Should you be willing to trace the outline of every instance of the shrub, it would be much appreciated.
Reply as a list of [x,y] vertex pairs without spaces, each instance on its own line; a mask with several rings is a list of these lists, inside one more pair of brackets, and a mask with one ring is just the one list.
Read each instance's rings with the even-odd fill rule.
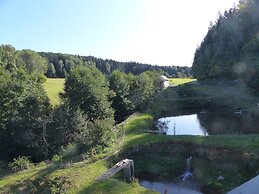
[[62,154],[63,158],[70,158],[78,154],[78,150],[77,145],[75,145],[70,143],[62,150]]
[[32,165],[33,167],[33,163],[30,162],[29,157],[23,156],[19,156],[18,158],[14,158],[12,163],[11,161],[8,166],[14,171],[16,172],[19,171],[27,169],[29,169]]
[[62,161],[62,156],[60,155],[53,155],[52,160],[52,162],[57,162]]

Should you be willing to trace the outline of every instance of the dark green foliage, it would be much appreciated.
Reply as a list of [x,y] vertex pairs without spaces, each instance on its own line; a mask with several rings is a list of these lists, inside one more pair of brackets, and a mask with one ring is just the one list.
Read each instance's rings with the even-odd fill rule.
[[[62,148],[71,143],[85,152],[92,150],[101,150],[113,142],[116,135],[112,129],[114,125],[114,107],[117,121],[123,121],[123,119],[135,111],[143,110],[149,102],[160,89],[160,74],[152,71],[141,73],[137,76],[132,74],[125,74],[114,70],[118,68],[108,61],[102,71],[108,74],[114,72],[110,77],[110,86],[106,76],[96,68],[94,62],[82,58],[78,56],[53,54],[48,55],[49,58],[45,58],[33,51],[29,50],[16,51],[14,47],[7,45],[2,45],[0,48],[0,106],[0,160],[9,162],[14,158],[21,156],[28,156],[31,160],[35,162],[50,158],[56,154],[60,155]],[[46,78],[44,74],[50,77],[66,77],[65,87],[63,97],[63,104],[53,109],[50,104],[42,85]],[[133,71],[131,66],[127,67],[123,65],[117,67],[124,68],[128,72]],[[139,68],[144,71],[145,67],[141,65]],[[100,64],[104,61],[99,59]]]
[[110,79],[110,89],[114,92],[114,96],[112,98],[112,106],[115,111],[115,119],[118,121],[122,121],[124,118],[132,113],[134,109],[134,105],[131,99],[130,98],[130,94],[132,93],[134,80],[136,79],[134,75],[131,74],[127,75],[117,70],[111,74]]
[[43,74],[47,71],[48,63],[46,59],[40,56],[37,52],[29,50],[24,50],[17,52],[18,58],[22,61],[17,65],[18,67],[20,66],[28,72],[28,73]]
[[[99,70],[106,75],[111,75],[112,72],[118,70],[127,74],[131,73],[135,75],[138,75],[146,71],[158,71],[167,76],[174,77],[192,77],[191,67],[171,66],[152,66],[147,64],[143,64],[135,62],[119,62],[112,60],[104,60],[100,58],[96,58],[91,56],[81,56],[64,54],[56,53],[45,53],[41,52],[39,54],[48,59],[49,63],[53,64],[56,72],[55,77],[63,78],[67,76],[65,75],[70,73],[72,69],[81,65],[88,65],[89,62],[94,63]],[[49,77],[48,73],[45,75]]]
[[7,162],[6,162],[2,160],[0,160],[0,177],[4,176],[9,170]]
[[259,18],[259,0],[246,0],[241,2],[238,6],[227,11],[222,16],[221,14],[214,25],[210,26],[209,30],[206,36],[200,46],[196,51],[192,68],[195,77],[199,79],[217,78],[224,79],[235,79],[240,78],[246,81],[257,80],[259,63],[258,57],[259,51],[258,43],[259,37],[259,26],[258,22]]
[[48,69],[46,73],[46,76],[49,78],[55,78],[56,76],[56,71],[54,67],[53,63],[48,63]]
[[49,142],[51,146],[52,144],[53,153],[57,153],[57,149],[58,151],[62,145],[67,145],[68,143],[72,143],[76,144],[79,148],[81,152],[86,152],[95,147],[100,146],[104,147],[108,145],[111,140],[112,136],[112,128],[114,124],[113,117],[109,118],[90,120],[84,112],[79,109],[74,109],[70,108],[64,105],[57,109],[54,113],[55,117],[54,116],[53,121],[49,127],[52,131],[49,131]]
[[18,70],[21,70],[26,72],[30,74],[43,75],[47,70],[48,61],[36,52],[34,51],[28,50],[16,51],[15,48],[9,45],[1,45],[0,48],[0,66],[4,68],[5,70],[9,70],[10,72],[14,72]]
[[17,51],[13,46],[9,45],[0,45],[0,66],[11,71],[15,70],[18,68],[22,69],[30,73],[39,74],[45,74],[47,77],[52,78],[58,77],[59,78],[64,78],[71,73],[72,70],[77,67],[82,65],[87,66],[90,64],[96,64],[97,69],[106,75],[110,75],[113,71],[118,70],[127,74],[131,73],[135,75],[138,75],[146,71],[157,71],[167,76],[174,77],[192,77],[191,67],[171,66],[155,66],[133,62],[119,62],[112,60],[104,60],[100,58],[96,58],[91,56],[82,56],[65,54],[57,53],[46,53],[42,52],[38,53],[31,50],[27,50]]
[[65,83],[65,87],[64,92],[65,90],[64,98],[72,108],[79,108],[87,115],[90,120],[109,118],[113,117],[113,111],[110,106],[109,97],[110,94],[108,86],[108,82],[106,78],[96,67],[92,66],[80,66],[72,71],[71,73],[67,78]]
[[114,96],[112,98],[112,106],[115,111],[115,117],[116,121],[123,121],[124,119],[135,111],[143,111],[152,98],[161,90],[160,77],[160,73],[148,71],[143,73],[138,76],[134,76],[133,74],[125,74],[117,70],[112,73],[110,77],[110,89],[114,92]]
[[11,74],[2,70],[2,74],[5,79],[0,85],[1,95],[0,99],[1,103],[0,112],[1,112],[0,121],[1,128],[0,132],[1,148],[3,157],[12,157],[20,155],[24,155],[28,152],[37,157],[41,157],[48,153],[41,149],[46,148],[45,140],[45,135],[44,124],[47,117],[49,106],[49,102],[41,83],[37,82],[33,77],[21,71]]
[[46,69],[47,61],[37,53],[29,50],[17,51],[12,46],[6,45],[2,45],[0,48],[0,92],[0,139],[1,143],[0,147],[1,151],[1,158],[8,159],[22,155],[27,155],[32,156],[32,159],[43,158],[48,155],[48,145],[46,141],[46,120],[48,116],[50,106],[49,101],[42,86],[42,82],[46,79],[43,74]]
[[16,52],[15,48],[10,45],[2,45],[0,48],[0,66],[3,67],[3,68],[11,71],[16,69],[17,68],[16,65],[17,61]]
[[161,88],[160,81],[160,74],[155,72],[144,72],[138,76],[133,84],[133,90],[130,97],[132,99],[135,109],[138,110],[142,111],[147,106],[150,101]]
[[81,150],[88,151],[92,148],[99,146],[105,147],[109,144],[111,136],[111,130],[114,124],[113,116],[114,112],[111,107],[111,103],[109,100],[110,96],[110,92],[107,79],[96,67],[92,65],[80,66],[72,70],[70,75],[66,79],[64,92],[64,101],[71,109],[66,108],[66,111],[62,111],[60,119],[59,124],[61,125],[56,129],[61,129],[62,135],[60,136],[65,138],[66,143],[71,142],[77,144]]
[[33,163],[31,163],[28,157],[24,156],[19,156],[18,158],[14,158],[12,162],[9,163],[9,167],[15,172],[28,169],[32,166],[33,166]]
[[84,126],[84,128],[80,128],[80,132],[76,134],[75,141],[78,145],[80,149],[81,152],[85,152],[90,150],[95,147],[99,146],[104,147],[108,146],[109,144],[112,140],[112,128],[114,124],[114,120],[111,118],[108,118],[104,119],[99,119],[92,122],[91,121],[87,122]]

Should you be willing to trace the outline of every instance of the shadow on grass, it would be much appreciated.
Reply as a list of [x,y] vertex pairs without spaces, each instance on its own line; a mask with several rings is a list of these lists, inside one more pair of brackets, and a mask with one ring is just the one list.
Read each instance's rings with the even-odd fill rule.
[[[21,180],[21,182],[11,186],[8,192],[13,193],[46,193],[46,191],[50,191],[51,180],[47,178],[50,176],[50,175],[61,168],[61,165],[56,163],[53,163],[44,168],[31,176],[23,180]],[[38,169],[33,169],[36,170]]]
[[154,194],[158,192],[156,192],[150,191],[138,185],[138,183],[127,183],[113,179],[107,179],[107,180],[96,182],[95,182],[91,185],[90,186],[85,188],[77,194],[105,194],[110,193],[114,194],[129,193],[149,194]]

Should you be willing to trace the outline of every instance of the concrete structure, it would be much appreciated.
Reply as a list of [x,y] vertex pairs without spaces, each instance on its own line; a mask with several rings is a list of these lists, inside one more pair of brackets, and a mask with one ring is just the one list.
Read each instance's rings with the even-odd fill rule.
[[256,177],[243,184],[231,191],[226,194],[259,194],[259,176]]
[[112,167],[105,173],[96,179],[97,180],[104,180],[108,178],[109,178],[123,169],[124,169],[124,178],[127,182],[131,182],[133,179],[135,173],[134,170],[134,164],[133,160],[127,159],[125,159],[117,163]]

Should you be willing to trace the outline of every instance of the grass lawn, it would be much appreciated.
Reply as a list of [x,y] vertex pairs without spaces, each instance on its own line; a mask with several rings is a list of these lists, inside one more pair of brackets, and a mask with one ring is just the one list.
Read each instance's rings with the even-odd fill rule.
[[186,78],[169,78],[169,82],[171,86],[176,86],[187,83],[191,82],[196,81],[196,79]]
[[59,105],[60,104],[60,100],[59,93],[63,92],[65,79],[57,78],[47,78],[46,82],[43,85],[46,92],[49,98],[52,105],[55,106]]
[[92,163],[87,163],[86,161],[75,163],[70,166],[66,168],[61,168],[60,166],[53,164],[47,165],[37,168],[35,167],[32,169],[16,173],[12,175],[6,177],[0,180],[0,194],[11,193],[34,193],[38,194],[45,193],[50,193],[57,194],[55,193],[82,194],[104,194],[111,193],[115,194],[128,193],[130,194],[141,193],[145,194],[150,193],[155,193],[157,192],[152,192],[140,186],[135,182],[129,184],[112,178],[102,181],[96,181],[95,179],[102,174],[108,169],[108,166],[104,160],[99,160]]

